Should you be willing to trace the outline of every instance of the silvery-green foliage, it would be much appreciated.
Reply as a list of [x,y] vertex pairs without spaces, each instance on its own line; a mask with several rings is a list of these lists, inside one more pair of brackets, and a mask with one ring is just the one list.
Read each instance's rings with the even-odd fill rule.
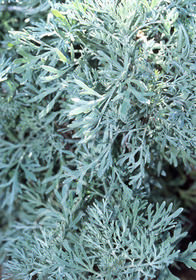
[[3,56],[0,60],[0,82],[2,82],[6,80],[7,79],[7,75],[9,72],[10,68],[9,63],[11,61],[7,60],[6,62],[6,60]]
[[[120,167],[126,165],[130,175],[130,184],[136,184],[140,186],[145,175],[145,168],[154,164],[159,166],[158,174],[160,174],[163,159],[177,167],[179,161],[195,163],[195,124],[192,119],[195,114],[195,62],[195,14],[194,3],[188,21],[184,16],[184,7],[178,7],[165,1],[152,2],[150,6],[148,1],[120,1],[117,6],[116,1],[82,1],[71,1],[65,5],[58,6],[61,12],[52,11],[59,21],[59,28],[72,35],[64,40],[68,48],[67,53],[71,52],[73,61],[78,61],[78,66],[68,80],[67,90],[73,103],[70,107],[69,117],[74,120],[69,127],[76,130],[76,136],[82,138],[81,143],[82,152],[86,154],[86,163],[82,157],[81,164],[84,170],[97,170],[98,176],[102,176],[113,165]],[[73,44],[80,44],[80,56],[79,60],[74,57]],[[92,159],[88,160],[87,149]]]
[[55,210],[55,204],[51,203],[40,203],[40,209],[34,210],[38,213],[41,209],[36,221],[31,225],[27,223],[23,224],[17,223],[14,224],[11,231],[12,237],[6,236],[7,244],[6,253],[12,258],[5,265],[6,271],[15,275],[16,279],[31,279],[35,274],[38,279],[131,279],[137,280],[144,279],[153,279],[158,276],[165,280],[162,275],[171,275],[166,279],[172,279],[172,275],[167,267],[175,261],[181,261],[192,267],[195,267],[194,256],[195,244],[191,244],[187,250],[181,254],[176,247],[179,242],[186,234],[181,231],[181,226],[177,219],[182,210],[181,208],[175,211],[172,210],[172,203],[167,207],[164,201],[161,205],[150,204],[145,200],[137,198],[133,200],[127,191],[111,186],[111,190],[102,201],[97,201],[84,212],[75,206],[78,200],[76,196],[72,203],[71,193],[65,198],[62,192],[56,193],[56,198],[59,203],[60,210]]
[[[191,7],[163,1],[154,2],[142,1],[109,1],[68,1],[64,4],[54,4],[46,22],[37,22],[23,32],[14,32],[13,36],[17,42],[17,51],[21,58],[15,60],[15,71],[17,81],[21,84],[30,104],[39,102],[38,117],[42,118],[54,114],[55,104],[59,108],[56,119],[60,125],[69,122],[69,129],[75,132],[73,137],[81,139],[76,150],[80,163],[77,167],[80,183],[88,171],[92,176],[96,173],[100,178],[114,166],[118,172],[118,176],[123,177],[120,171],[125,169],[130,185],[140,187],[147,170],[153,169],[160,176],[164,160],[176,167],[180,161],[186,165],[190,163],[195,164],[195,74],[194,68],[195,62],[195,16],[194,2]],[[185,7],[187,12],[191,11],[188,20],[184,17]]]
[[[184,8],[164,1],[150,5],[146,2],[123,1],[119,3],[103,1],[99,2],[89,1],[69,1],[64,5],[56,4],[52,10],[53,17],[49,17],[48,26],[43,23],[33,27],[24,33],[15,34],[18,38],[19,42],[23,41],[28,46],[31,41],[31,55],[25,57],[26,51],[23,45],[19,53],[23,56],[23,60],[17,61],[18,66],[16,70],[18,74],[27,62],[33,65],[35,70],[41,68],[45,70],[37,77],[35,84],[44,84],[40,93],[33,98],[31,102],[42,101],[45,96],[54,95],[38,116],[43,117],[51,111],[60,96],[69,100],[71,104],[69,108],[61,100],[60,120],[65,121],[67,116],[71,119],[70,129],[76,131],[75,136],[81,138],[77,151],[81,155],[80,172],[82,178],[89,171],[93,175],[95,171],[101,177],[114,165],[118,167],[126,166],[129,176],[130,184],[140,187],[147,168],[158,164],[157,174],[160,174],[163,159],[177,167],[179,161],[195,163],[195,124],[194,120],[195,110],[195,74],[194,70],[195,58],[195,32],[193,26],[195,26],[194,5],[189,20],[184,18]],[[26,67],[20,82],[25,83],[30,77],[30,68]],[[45,90],[45,85],[56,84],[56,89]],[[61,67],[56,67],[57,63],[62,63]]]
[[[133,0],[124,0],[118,1],[101,0],[45,1],[3,1],[10,8],[17,7],[24,15],[26,27],[22,30],[10,31],[9,46],[0,62],[0,108],[1,112],[0,125],[0,222],[2,227],[1,244],[2,260],[5,259],[7,272],[19,279],[30,279],[34,276],[38,279],[152,279],[157,276],[161,280],[175,279],[167,267],[177,261],[183,262],[189,267],[195,268],[195,243],[190,245],[185,252],[178,251],[178,244],[186,234],[181,229],[181,222],[176,218],[182,211],[165,203],[153,205],[147,200],[150,195],[150,186],[155,183],[154,177],[165,176],[168,166],[190,168],[195,162],[196,127],[195,70],[196,54],[195,35],[196,25],[195,21],[196,11],[195,1]],[[157,200],[164,200],[159,196]]]

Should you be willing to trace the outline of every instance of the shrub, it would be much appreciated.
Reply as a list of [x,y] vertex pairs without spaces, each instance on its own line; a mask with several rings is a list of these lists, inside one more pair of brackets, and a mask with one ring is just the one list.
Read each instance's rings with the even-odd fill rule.
[[177,169],[181,167],[186,174],[191,171],[196,162],[195,146],[196,142],[195,55],[196,6],[194,1],[138,1],[74,0],[63,3],[56,1],[26,1],[16,3],[16,7],[24,9],[25,29],[12,31],[8,40],[11,49],[5,50],[0,64],[1,96],[0,106],[2,114],[0,126],[0,170],[1,180],[0,187],[3,266],[6,272],[18,279],[155,279],[179,279],[170,272],[169,266],[181,261],[189,267],[196,268],[194,260],[196,243],[191,243],[183,253],[179,249],[179,244],[186,234],[182,228],[183,222],[178,217],[182,210],[177,202],[171,204],[172,197],[163,198],[156,186],[164,188],[167,176],[171,167]]

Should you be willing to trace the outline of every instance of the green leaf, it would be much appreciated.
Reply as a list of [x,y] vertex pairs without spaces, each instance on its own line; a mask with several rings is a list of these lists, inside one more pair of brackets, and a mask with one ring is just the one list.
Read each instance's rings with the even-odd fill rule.
[[126,100],[123,100],[122,104],[120,104],[119,110],[119,114],[122,121],[125,122],[127,119],[128,112],[130,108],[131,107],[128,99],[124,99]]
[[53,67],[44,65],[41,65],[41,69],[42,68],[47,71],[51,73],[60,74],[62,74],[63,71],[61,71]]
[[54,98],[50,102],[46,107],[47,108],[45,108],[40,112],[39,117],[40,119],[44,117],[51,111],[54,106],[56,102],[56,101],[62,93],[63,92],[59,91],[58,92]]
[[196,270],[196,240],[194,243],[190,242],[187,249],[179,255],[178,261],[183,262],[188,268],[192,268]]
[[76,79],[74,80],[76,84],[80,86],[84,91],[80,92],[80,94],[86,94],[95,96],[101,98],[99,97],[103,97],[101,95],[91,88],[81,81],[81,80]]
[[[84,102],[83,100],[83,105],[81,102],[81,105],[78,104],[77,108],[74,109],[70,111],[69,116],[79,115],[79,114],[83,113],[87,113],[91,111],[91,110],[98,105],[101,100],[102,102],[102,99],[98,99],[100,100],[93,100],[88,102]],[[77,99],[77,103],[75,104],[79,103]],[[74,100],[73,98],[72,100]]]
[[150,9],[153,9],[160,4],[161,0],[152,0],[151,3],[150,7],[152,8]]
[[146,92],[141,92],[137,90],[133,87],[129,85],[129,88],[131,92],[137,99],[140,103],[147,104],[149,105],[150,104],[150,100],[144,97],[145,93]]
[[65,16],[62,15],[58,10],[54,9],[51,10],[51,11],[54,16],[63,20],[65,20]]
[[66,63],[67,61],[67,59],[63,53],[57,48],[55,48],[55,50],[57,54],[58,55],[60,60]]
[[31,102],[30,103],[36,102],[38,101],[39,102],[47,96],[54,93],[56,89],[60,89],[57,87],[58,88],[54,87],[51,86],[50,88],[46,88],[41,91],[41,93],[35,96],[27,102]]

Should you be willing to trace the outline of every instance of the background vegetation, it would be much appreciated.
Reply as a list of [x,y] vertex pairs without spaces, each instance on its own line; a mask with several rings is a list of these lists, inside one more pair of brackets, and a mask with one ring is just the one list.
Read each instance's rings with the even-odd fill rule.
[[2,1],[0,8],[0,55],[0,112],[0,189],[1,257],[4,279],[9,275],[15,279],[105,279],[166,280],[178,279],[171,271],[181,263],[196,270],[196,242],[185,243],[185,249],[181,245],[190,227],[185,214],[195,205],[196,127],[195,69],[196,55],[196,3],[192,0],[177,1],[145,0],[135,1],[95,0],[51,1],[32,0],[28,1]]

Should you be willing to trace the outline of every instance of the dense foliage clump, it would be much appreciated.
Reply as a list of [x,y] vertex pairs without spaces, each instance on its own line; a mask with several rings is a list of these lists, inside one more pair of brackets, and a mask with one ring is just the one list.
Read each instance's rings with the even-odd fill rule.
[[196,268],[196,243],[190,243],[185,251],[180,251],[179,244],[186,235],[182,220],[178,217],[182,211],[179,196],[190,205],[195,202],[192,194],[179,189],[176,182],[172,195],[171,183],[168,179],[173,169],[178,174],[193,174],[196,163],[196,95],[195,90],[196,70],[196,5],[195,1],[135,0],[99,0],[41,1],[3,1],[0,12],[2,20],[0,74],[0,112],[0,208],[2,266],[5,274],[14,275],[15,279],[125,279],[144,280],[157,279],[161,280],[178,279],[169,271],[169,266],[181,262],[190,267]]

